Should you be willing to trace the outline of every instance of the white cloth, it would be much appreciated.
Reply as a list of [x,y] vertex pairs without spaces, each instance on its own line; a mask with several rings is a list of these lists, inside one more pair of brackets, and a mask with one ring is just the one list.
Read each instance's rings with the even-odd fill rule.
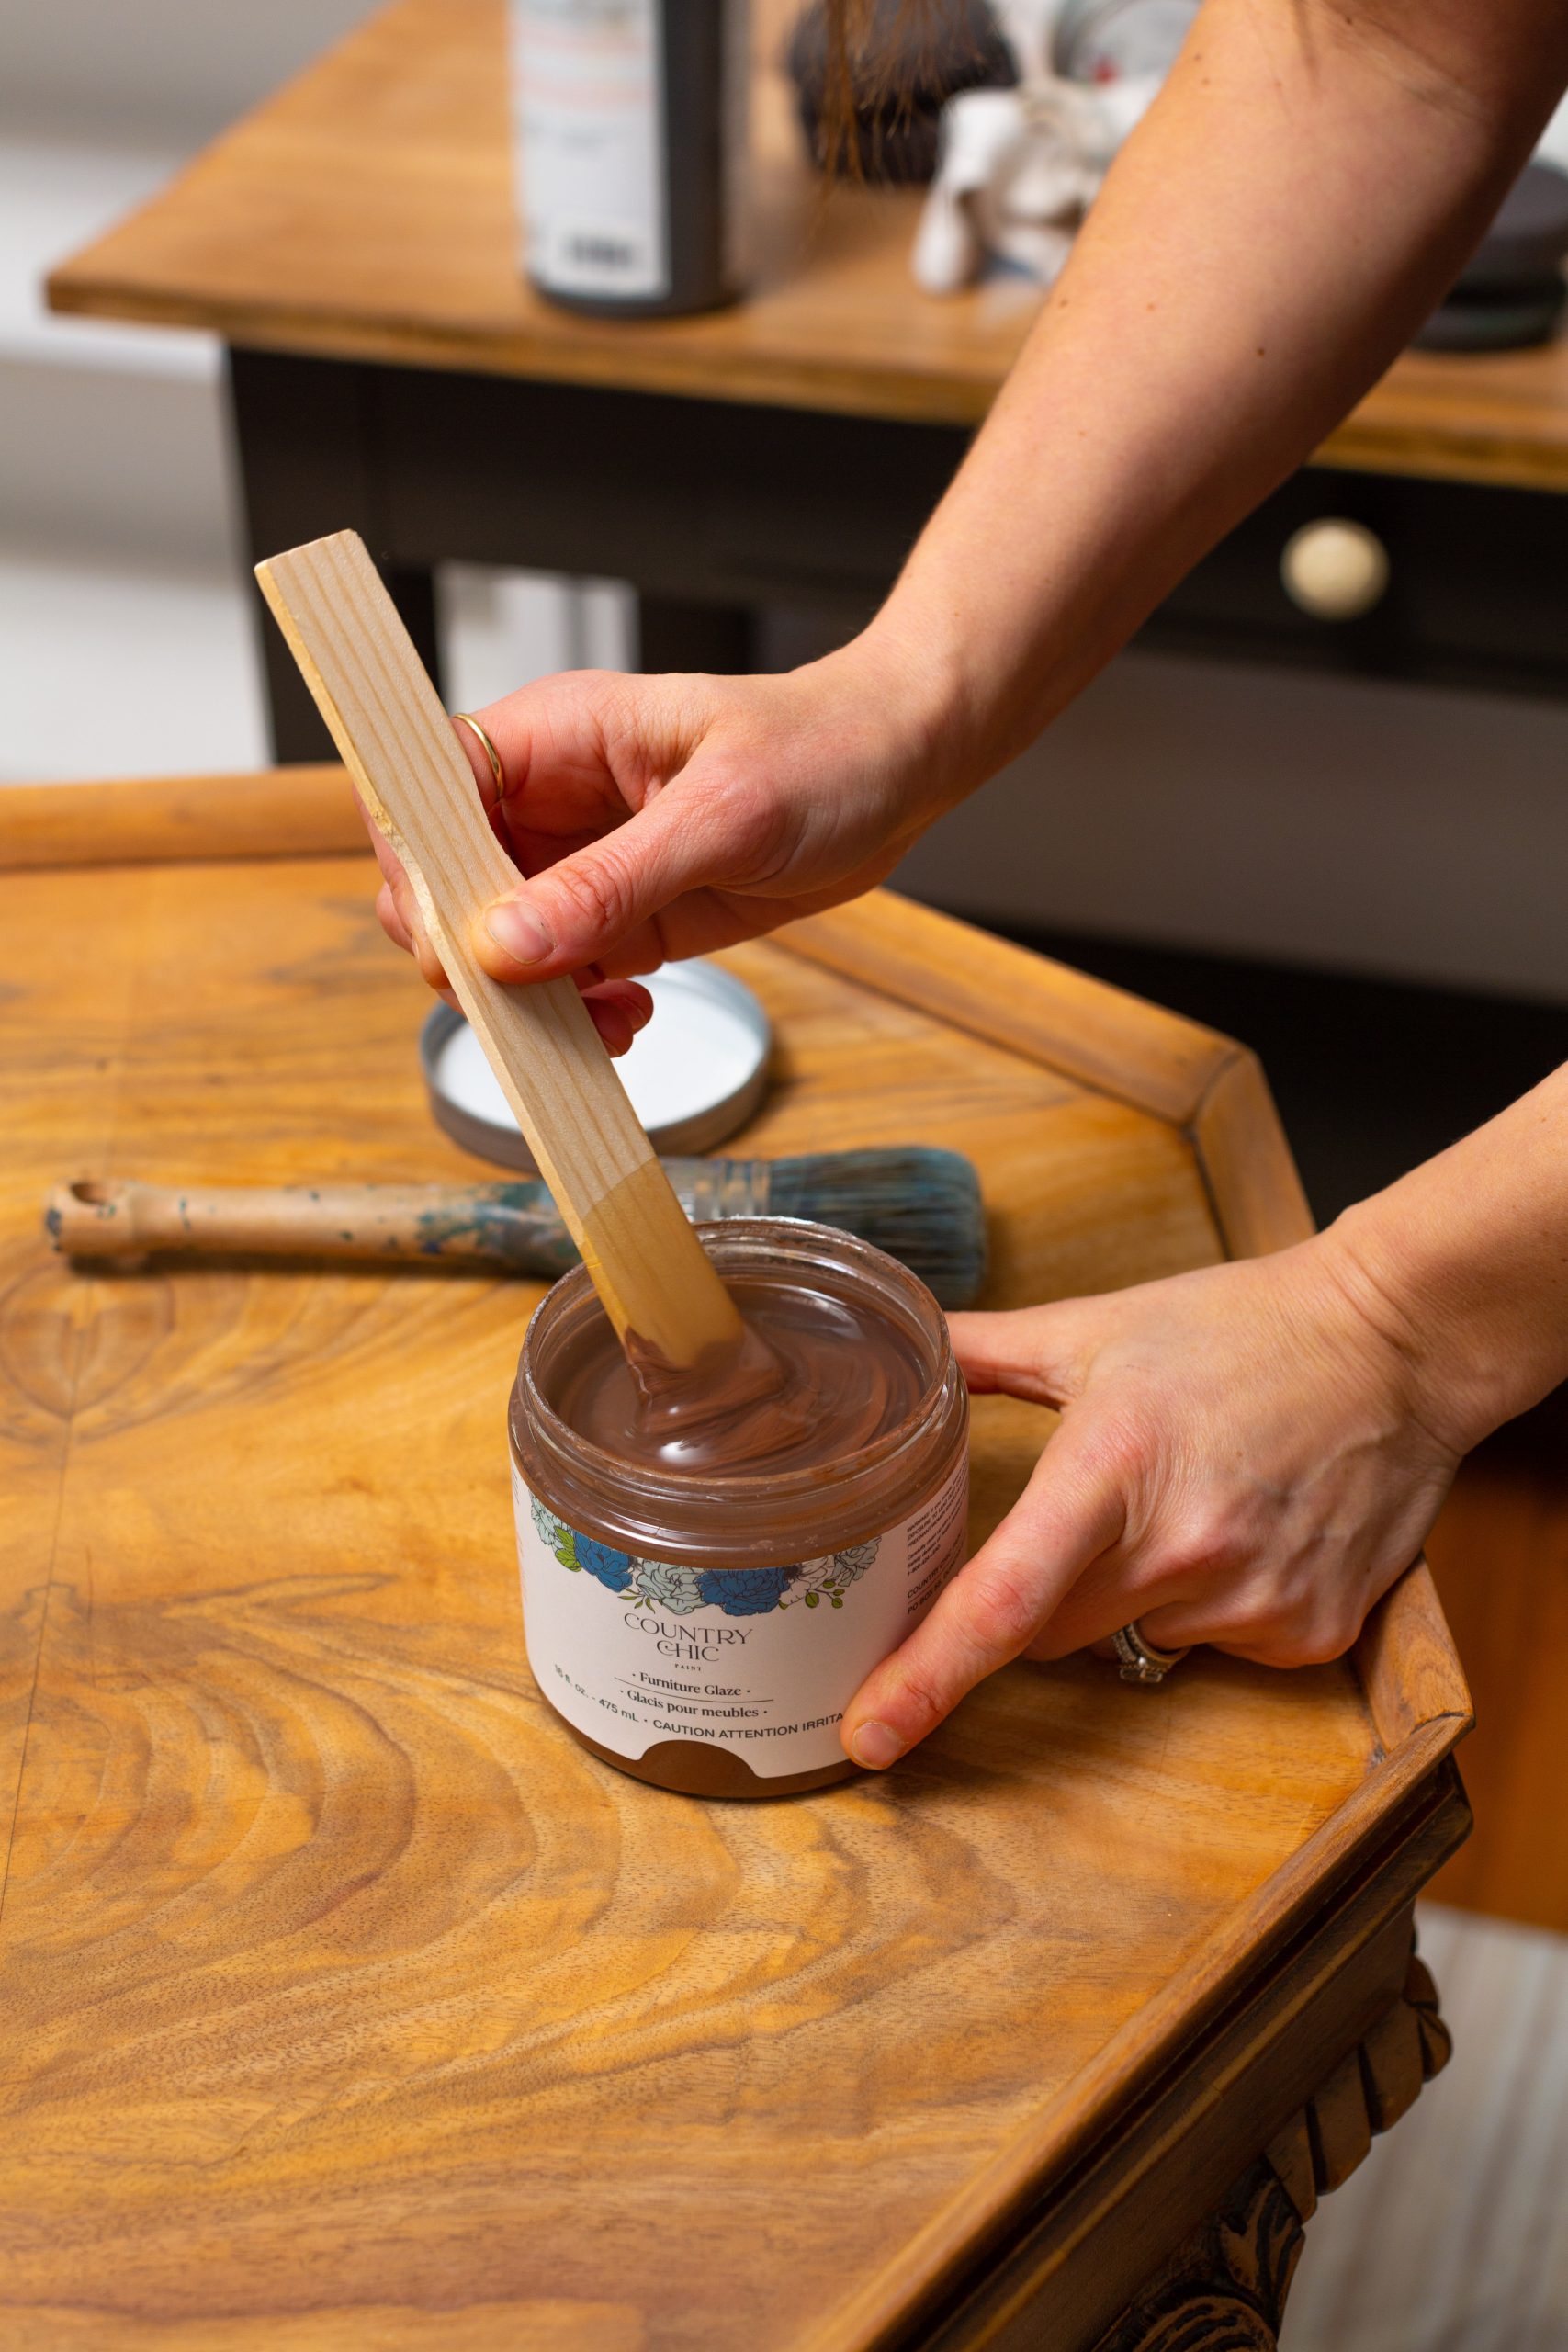
[[1163,77],[1149,74],[1096,85],[1040,75],[1008,90],[980,89],[960,93],[943,109],[938,166],[923,209],[912,254],[913,276],[925,290],[936,294],[956,291],[976,279],[989,258],[1000,258],[1049,285],[1065,263],[1073,237],[1120,145],[1149,105]]

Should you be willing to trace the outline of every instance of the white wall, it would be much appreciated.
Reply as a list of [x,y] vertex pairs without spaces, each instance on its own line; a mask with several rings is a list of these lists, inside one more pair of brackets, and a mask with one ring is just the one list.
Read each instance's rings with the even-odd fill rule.
[[369,12],[374,0],[0,0],[0,128],[89,141],[101,134],[120,141],[192,149],[205,141]]
[[45,271],[164,182],[189,154],[368,10],[364,0],[0,0],[0,616],[6,691],[0,702],[0,781],[254,765],[265,753],[254,635],[238,554],[218,346],[211,338],[50,317],[41,300]]

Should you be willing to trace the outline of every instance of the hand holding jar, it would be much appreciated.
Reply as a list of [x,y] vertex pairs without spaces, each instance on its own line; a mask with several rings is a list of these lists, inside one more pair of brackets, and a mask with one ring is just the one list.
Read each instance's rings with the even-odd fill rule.
[[1110,1295],[1005,1314],[952,1317],[954,1351],[975,1391],[999,1389],[1061,1408],[1063,1417],[1020,1501],[901,1648],[870,1677],[846,1714],[845,1745],[863,1764],[886,1765],[926,1734],[983,1675],[1021,1654],[1047,1660],[1096,1643],[1132,1623],[1159,1649],[1203,1643],[1276,1667],[1330,1660],[1352,1645],[1370,1609],[1418,1552],[1464,1452],[1568,1375],[1568,1073],[1562,1069],[1474,1134],[1297,1247]]

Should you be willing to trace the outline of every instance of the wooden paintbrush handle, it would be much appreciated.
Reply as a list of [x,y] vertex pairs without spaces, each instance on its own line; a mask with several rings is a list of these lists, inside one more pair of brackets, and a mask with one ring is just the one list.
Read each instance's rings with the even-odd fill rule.
[[612,1322],[624,1339],[633,1334],[670,1364],[693,1364],[708,1345],[739,1338],[739,1317],[676,1199],[574,985],[569,980],[507,989],[485,973],[468,942],[486,904],[515,886],[519,876],[490,827],[447,717],[359,537],[346,531],[276,557],[256,567],[259,582],[371,815],[408,872],[428,934],[588,1267]]
[[536,1180],[482,1186],[321,1184],[283,1187],[167,1187],[130,1181],[86,1182],[55,1187],[46,1206],[45,1222],[57,1250],[76,1258],[139,1257],[152,1252],[205,1256],[227,1253],[499,1264],[550,1279],[577,1261],[572,1241],[543,1183]]
[[[579,1261],[572,1238],[541,1180],[522,1179],[479,1185],[320,1183],[285,1186],[169,1186],[119,1178],[55,1185],[46,1203],[44,1223],[58,1251],[80,1259],[130,1258],[154,1253],[201,1257],[225,1253],[484,1263],[552,1279]],[[677,1159],[663,1164],[684,1213],[693,1220],[756,1213],[766,1200],[769,1167],[765,1162]]]

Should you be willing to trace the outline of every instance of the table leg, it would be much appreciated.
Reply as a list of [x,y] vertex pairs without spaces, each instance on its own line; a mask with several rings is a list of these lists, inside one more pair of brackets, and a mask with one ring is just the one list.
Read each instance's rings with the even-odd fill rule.
[[[348,363],[311,361],[253,351],[231,350],[229,355],[231,409],[239,461],[243,510],[251,562],[340,528],[356,528],[379,564],[396,605],[440,692],[434,570],[427,564],[388,561],[372,423],[361,368]],[[290,654],[256,592],[255,605],[274,758],[280,762],[313,761],[333,756],[329,736]]]
[[434,569],[382,561],[379,567],[390,595],[437,690],[443,692],[441,650],[438,637]]
[[1317,2197],[1340,2185],[1365,2155],[1373,2134],[1390,2129],[1447,2060],[1451,2045],[1429,1973],[1413,1952],[1403,1996],[1239,2179],[1213,2215],[1181,2245],[1096,2347],[1094,2352],[1276,2352],[1284,2303]]
[[[272,760],[279,763],[329,760],[335,756],[330,735],[271,616],[259,609],[255,617],[260,636]],[[432,571],[382,565],[383,578],[423,662],[441,694],[441,665],[435,623],[434,582]],[[275,535],[263,551],[275,553],[300,539],[288,534]]]

